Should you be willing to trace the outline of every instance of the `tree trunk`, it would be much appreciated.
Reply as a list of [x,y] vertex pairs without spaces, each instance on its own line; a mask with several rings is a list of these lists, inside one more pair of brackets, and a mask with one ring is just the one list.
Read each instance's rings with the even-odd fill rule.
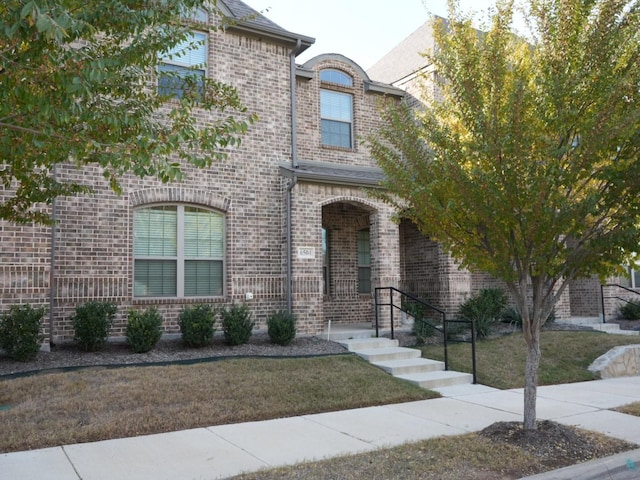
[[527,349],[525,369],[524,404],[524,430],[536,430],[536,401],[537,395],[538,373],[539,364],[541,355],[539,345],[539,331],[537,335],[533,335],[527,339]]

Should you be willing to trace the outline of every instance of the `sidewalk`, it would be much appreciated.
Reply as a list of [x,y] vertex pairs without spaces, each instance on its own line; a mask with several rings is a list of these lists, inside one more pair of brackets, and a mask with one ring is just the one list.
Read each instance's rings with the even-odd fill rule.
[[[0,480],[104,480],[123,479],[132,480],[221,479],[244,472],[347,454],[358,453],[444,435],[456,435],[480,430],[496,421],[522,421],[523,389],[501,391],[480,385],[466,385],[439,389],[445,398],[264,421],[220,426],[161,434],[65,446],[0,455]],[[640,376],[611,379],[538,388],[537,417],[584,428],[640,444],[640,418],[614,412],[609,409],[640,400]],[[563,473],[564,469],[533,477],[537,479],[615,478],[619,479],[640,478],[640,449],[610,458],[608,465],[604,460],[589,462]]]

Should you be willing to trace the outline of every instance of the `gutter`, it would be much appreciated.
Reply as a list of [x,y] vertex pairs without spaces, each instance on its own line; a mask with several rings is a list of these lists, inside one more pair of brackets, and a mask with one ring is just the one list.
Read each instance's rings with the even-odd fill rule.
[[[57,212],[57,199],[55,196],[52,200],[52,206],[51,217],[52,223],[51,227],[50,250],[50,272],[49,281],[50,285],[49,302],[49,347],[53,346],[53,335],[55,302],[54,300],[56,293],[55,283],[56,279],[56,265],[55,261],[56,249]],[[58,165],[54,163],[53,170],[53,179],[55,183],[58,179]]]
[[287,289],[287,310],[290,314],[293,313],[293,296],[292,292],[293,284],[293,278],[292,265],[293,261],[292,244],[292,191],[298,181],[294,170],[298,168],[297,139],[297,112],[296,89],[296,70],[295,57],[307,46],[303,46],[301,39],[297,39],[296,45],[291,51],[289,56],[290,64],[290,90],[291,144],[291,166],[294,171],[287,187],[286,198],[286,251],[287,271],[286,275]]

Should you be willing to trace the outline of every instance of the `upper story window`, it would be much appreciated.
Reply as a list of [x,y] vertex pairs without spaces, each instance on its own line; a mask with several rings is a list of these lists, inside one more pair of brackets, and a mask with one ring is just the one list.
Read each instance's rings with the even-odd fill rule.
[[188,21],[206,24],[208,23],[208,11],[204,8],[200,7],[196,8],[190,9],[181,14],[182,18]]
[[208,49],[207,34],[203,32],[193,31],[186,39],[165,54],[158,66],[158,94],[181,98],[187,89],[193,89],[201,93],[204,86],[204,79],[206,75],[206,67],[208,55]]
[[[324,87],[320,91],[321,140],[323,145],[347,148],[353,148],[353,94],[343,91],[345,87],[350,89],[353,84],[352,78],[344,73],[337,70],[328,69],[320,71],[320,79]],[[338,90],[330,88],[335,85],[343,88]]]
[[325,69],[320,72],[320,78],[321,82],[332,83],[336,85],[340,85],[346,87],[353,87],[353,82],[352,78],[343,72],[338,70],[332,69]]
[[134,210],[134,297],[175,297],[222,296],[224,279],[224,216],[211,210],[183,205],[159,205]]

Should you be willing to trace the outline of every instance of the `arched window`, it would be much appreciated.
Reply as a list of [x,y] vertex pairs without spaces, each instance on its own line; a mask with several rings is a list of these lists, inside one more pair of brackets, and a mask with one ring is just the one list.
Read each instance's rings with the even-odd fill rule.
[[353,79],[343,72],[332,69],[325,69],[320,72],[320,78],[322,86],[320,93],[321,135],[321,141],[323,145],[346,148],[353,148],[353,94],[342,90],[353,87]]
[[186,205],[158,205],[139,208],[134,211],[134,297],[201,297],[222,296],[224,289],[224,253],[225,223],[223,215],[212,210]]
[[320,72],[320,78],[321,82],[332,83],[336,85],[340,85],[346,87],[353,87],[353,82],[352,78],[345,73],[341,71],[333,69],[325,69]]

